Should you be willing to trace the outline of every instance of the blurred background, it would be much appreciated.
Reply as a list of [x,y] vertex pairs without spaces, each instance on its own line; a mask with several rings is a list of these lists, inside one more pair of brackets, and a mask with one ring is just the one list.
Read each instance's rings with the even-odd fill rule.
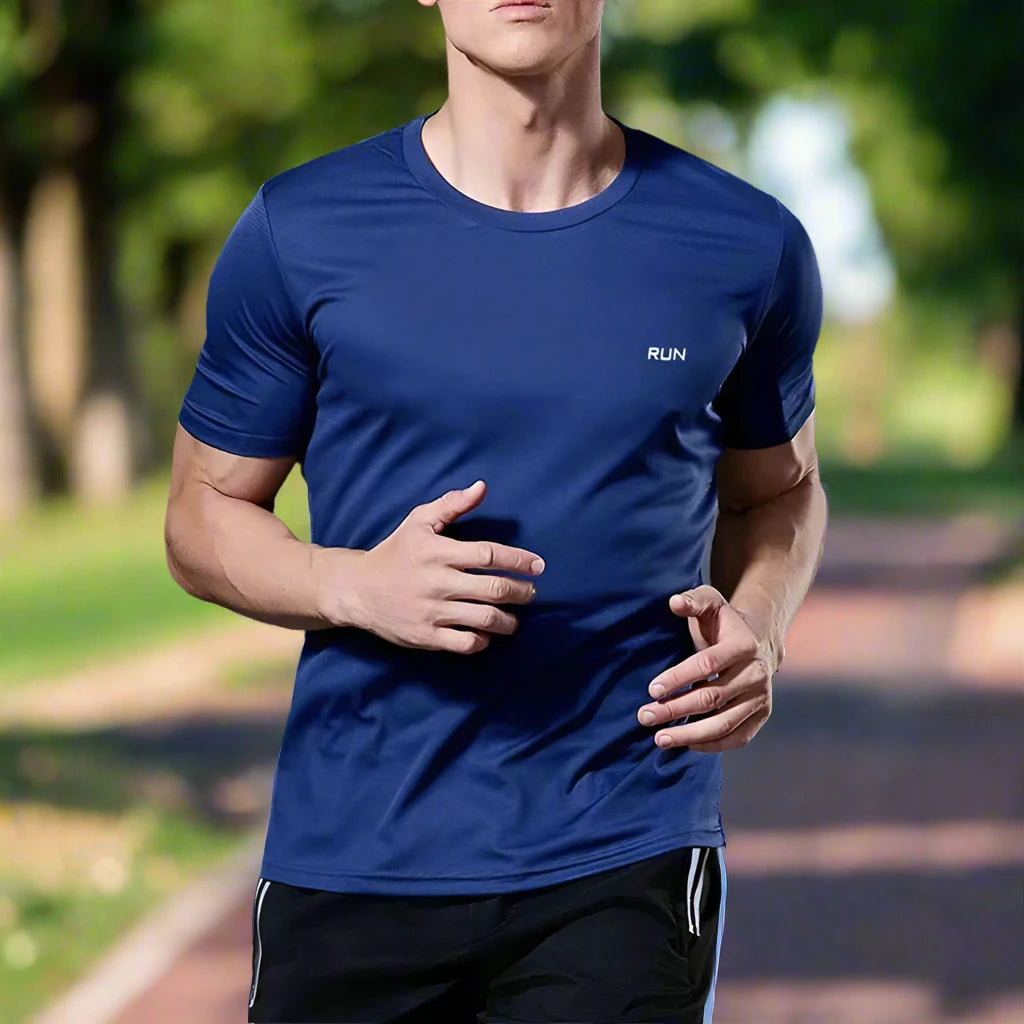
[[[805,223],[822,265],[828,317],[816,355],[818,440],[832,520],[816,585],[793,626],[770,723],[749,747],[726,755],[724,799],[730,889],[715,1024],[1019,1024],[1024,1018],[1024,852],[1021,683],[1024,676],[1024,389],[1021,372],[1024,241],[1021,9],[1017,2],[835,0],[608,0],[603,36],[604,109],[715,162],[780,197]],[[170,448],[178,409],[202,343],[208,274],[230,227],[261,183],[276,172],[439,107],[446,95],[441,18],[410,0],[0,0],[0,918],[0,1022],[180,1022],[241,1022],[250,968],[250,910],[272,772],[301,635],[247,621],[185,596],[167,575],[161,538]],[[277,510],[299,535],[308,537],[303,480],[293,472]]]

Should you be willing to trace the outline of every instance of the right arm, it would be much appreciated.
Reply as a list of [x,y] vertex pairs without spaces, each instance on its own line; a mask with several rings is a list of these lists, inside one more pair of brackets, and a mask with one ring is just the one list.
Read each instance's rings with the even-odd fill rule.
[[169,497],[165,522],[165,546],[169,571],[176,582],[190,594],[255,619],[288,628],[311,630],[354,624],[353,593],[355,561],[362,552],[352,549],[335,549],[333,618],[327,618],[322,593],[323,547],[300,541],[272,510],[275,497],[295,461],[293,457],[263,458],[245,457],[222,451],[193,437],[179,423],[174,444]]
[[491,633],[513,633],[518,620],[496,605],[532,601],[535,589],[530,581],[461,571],[466,568],[488,568],[532,575],[535,553],[487,541],[465,542],[441,535],[444,527],[482,502],[487,489],[483,483],[452,491],[413,509],[391,534],[369,551],[301,542],[273,512],[275,495],[308,442],[316,417],[317,355],[279,263],[262,188],[233,227],[213,269],[207,298],[206,337],[181,411],[174,446],[165,528],[167,562],[171,575],[189,594],[265,622],[306,631],[356,625],[399,645],[471,653],[488,645]]
[[171,576],[190,594],[261,621],[290,628],[312,630],[341,626],[361,627],[401,646],[472,653],[488,646],[492,633],[511,635],[519,624],[515,616],[496,605],[529,603],[535,595],[535,586],[527,580],[463,572],[465,568],[491,568],[538,576],[533,552],[486,541],[459,541],[441,534],[444,527],[482,502],[487,486],[478,483],[413,508],[395,531],[369,551],[301,542],[271,510],[275,496],[294,462],[294,458],[251,458],[220,451],[194,438],[179,425],[175,443],[165,529],[166,554]]

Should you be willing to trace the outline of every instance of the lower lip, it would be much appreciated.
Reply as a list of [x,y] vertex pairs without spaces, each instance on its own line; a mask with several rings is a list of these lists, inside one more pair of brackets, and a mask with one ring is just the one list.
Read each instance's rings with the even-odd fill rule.
[[538,4],[508,4],[495,9],[494,13],[507,18],[536,18],[544,15],[550,9],[546,6]]

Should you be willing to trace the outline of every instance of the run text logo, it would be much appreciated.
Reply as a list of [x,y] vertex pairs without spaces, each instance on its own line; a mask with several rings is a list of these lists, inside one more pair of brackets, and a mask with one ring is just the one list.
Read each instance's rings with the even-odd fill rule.
[[669,349],[654,347],[648,348],[648,360],[654,359],[664,361],[685,360],[686,356],[686,348],[681,349],[675,348]]

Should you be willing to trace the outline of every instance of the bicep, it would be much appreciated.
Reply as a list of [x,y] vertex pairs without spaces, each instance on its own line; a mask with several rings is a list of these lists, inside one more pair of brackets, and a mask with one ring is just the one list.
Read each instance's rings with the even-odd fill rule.
[[817,472],[818,464],[815,441],[815,419],[813,409],[796,434],[785,443],[763,448],[723,448],[716,470],[716,480],[720,505],[725,511],[740,512],[772,500],[795,487],[811,474]]
[[212,446],[191,435],[184,427],[178,424],[173,447],[169,504],[169,512],[177,504],[202,495],[204,488],[210,488],[220,494],[252,503],[271,510],[276,496],[296,461],[296,456],[266,457],[254,457],[238,455]]

